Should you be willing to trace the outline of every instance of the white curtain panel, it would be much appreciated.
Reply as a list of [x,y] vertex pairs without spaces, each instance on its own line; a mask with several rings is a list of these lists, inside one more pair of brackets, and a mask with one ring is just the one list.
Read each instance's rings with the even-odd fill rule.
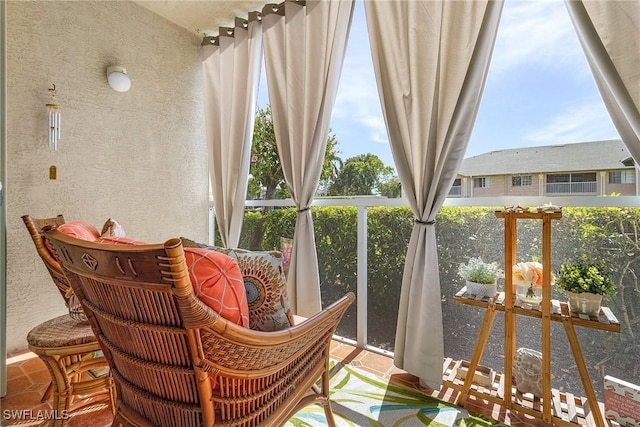
[[286,1],[283,7],[268,4],[263,10],[263,33],[266,73],[276,141],[285,179],[298,210],[288,281],[288,294],[293,312],[302,316],[311,316],[321,310],[320,286],[312,216],[309,209],[320,178],[327,141],[331,112],[334,104],[344,57],[354,6],[353,0],[328,1],[310,1],[304,2]]
[[634,0],[617,1],[609,0],[572,1],[566,0],[568,10],[605,105],[619,134],[635,160],[636,165],[640,165],[640,1]]
[[369,0],[364,3],[377,84],[394,161],[407,199],[416,218],[407,253],[402,285],[394,353],[396,366],[416,375],[428,386],[438,390],[442,382],[443,344],[441,298],[435,228],[435,218],[444,201],[455,178],[466,149],[477,113],[487,74],[502,9],[502,1],[381,1]]
[[262,57],[262,27],[257,13],[251,13],[249,20],[236,19],[235,28],[220,28],[219,41],[218,45],[203,46],[202,53],[205,119],[208,145],[210,178],[213,192],[214,210],[216,220],[223,243],[227,247],[238,247],[244,213],[256,104]]

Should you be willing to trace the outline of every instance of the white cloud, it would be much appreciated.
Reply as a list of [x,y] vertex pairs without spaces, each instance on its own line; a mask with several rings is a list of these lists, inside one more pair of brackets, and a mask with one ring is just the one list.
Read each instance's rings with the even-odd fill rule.
[[549,1],[507,1],[505,4],[492,60],[491,71],[499,74],[511,71],[515,68],[525,65],[547,68],[569,66],[577,61],[584,61],[584,57],[572,24],[563,1],[553,0]]
[[[584,64],[584,57],[563,1],[559,0],[532,1],[510,0],[506,2],[492,61],[491,78],[506,73],[522,73],[521,67],[530,72],[543,68],[571,68],[588,77],[588,69]],[[359,140],[389,144],[382,114],[371,59],[366,27],[362,21],[352,28],[338,93],[332,117],[332,127],[337,131],[356,127],[360,129]],[[585,107],[570,120],[565,120],[561,117],[546,127],[528,136],[531,142],[546,138],[562,139],[562,135],[583,135],[587,139],[590,134],[599,134],[596,123],[609,120],[605,112],[596,115],[593,111],[603,111],[602,105],[594,110]],[[562,116],[569,118],[579,109],[575,107]],[[579,126],[576,120],[589,116],[590,112],[592,117]],[[576,123],[571,131],[571,122]]]
[[370,141],[378,143],[388,143],[386,129],[382,115],[376,82],[372,64],[369,45],[365,27],[352,28],[349,43],[349,50],[346,56],[336,101],[332,115],[332,127],[337,131],[341,128],[361,127],[360,136],[363,141]]
[[365,124],[368,128],[370,132],[370,136],[369,137],[373,142],[387,144],[389,143],[386,129],[386,125],[383,118],[381,114],[376,115],[371,115],[367,117],[360,117],[361,122]]
[[535,131],[525,135],[524,139],[535,145],[543,145],[601,140],[620,138],[619,137],[603,104],[599,98],[580,101],[567,107],[563,112],[550,120],[548,124]]

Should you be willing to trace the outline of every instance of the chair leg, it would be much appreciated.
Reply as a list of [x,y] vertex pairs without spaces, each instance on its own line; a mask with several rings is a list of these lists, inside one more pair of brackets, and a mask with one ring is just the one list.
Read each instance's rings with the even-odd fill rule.
[[53,391],[53,383],[51,382],[49,382],[49,384],[47,388],[43,394],[41,399],[41,403],[44,403],[50,399],[52,395]]
[[112,374],[109,371],[108,386],[110,399],[112,412],[115,416],[117,407],[116,404],[116,389]]
[[326,418],[327,418],[327,423],[329,427],[336,427],[336,425],[333,412],[331,407],[331,403],[329,399],[327,398],[325,402],[323,404],[324,409]]
[[322,388],[321,393],[324,399],[323,399],[322,403],[329,427],[335,427],[336,425],[333,412],[331,407],[330,394],[330,382],[329,365],[328,360],[325,364],[325,369],[322,375],[321,380]]
[[43,348],[30,346],[31,350],[43,361],[48,370],[51,377],[51,381],[42,397],[42,402],[48,402],[51,406],[51,415],[50,419],[45,420],[48,427],[68,427],[69,419],[73,416],[73,412],[82,408],[93,406],[111,404],[112,410],[115,410],[116,394],[115,386],[111,374],[102,381],[88,378],[89,374],[83,371],[79,366],[82,362],[83,355],[91,353],[92,347],[73,346],[56,348]]

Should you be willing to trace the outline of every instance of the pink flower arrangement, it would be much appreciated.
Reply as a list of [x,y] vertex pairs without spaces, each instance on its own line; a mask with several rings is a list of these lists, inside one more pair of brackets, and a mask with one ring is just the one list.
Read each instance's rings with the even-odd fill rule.
[[[542,287],[543,283],[543,267],[541,263],[537,262],[522,262],[513,266],[512,271],[512,281],[514,285],[532,285],[536,287]],[[551,274],[551,283],[555,282],[555,277],[552,271]]]
[[[543,267],[541,263],[537,262],[524,262],[516,264],[512,268],[512,282],[516,287],[516,294],[526,302],[538,303],[541,298],[541,289],[543,285]],[[552,271],[551,274],[551,284],[553,284],[556,279]],[[526,291],[517,289],[521,289],[525,287]]]

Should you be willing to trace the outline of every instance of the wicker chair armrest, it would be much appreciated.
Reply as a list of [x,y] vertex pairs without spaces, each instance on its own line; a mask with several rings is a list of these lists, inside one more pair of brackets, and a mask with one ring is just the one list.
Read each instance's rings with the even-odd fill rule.
[[197,346],[201,360],[201,368],[206,371],[214,372],[221,371],[235,371],[235,374],[247,378],[263,376],[268,372],[276,372],[293,357],[300,354],[320,342],[324,342],[327,348],[338,324],[346,311],[355,299],[354,293],[349,293],[317,314],[309,318],[300,324],[280,331],[269,332],[253,331],[227,322],[222,319],[209,327],[201,328],[198,332],[199,342]]

